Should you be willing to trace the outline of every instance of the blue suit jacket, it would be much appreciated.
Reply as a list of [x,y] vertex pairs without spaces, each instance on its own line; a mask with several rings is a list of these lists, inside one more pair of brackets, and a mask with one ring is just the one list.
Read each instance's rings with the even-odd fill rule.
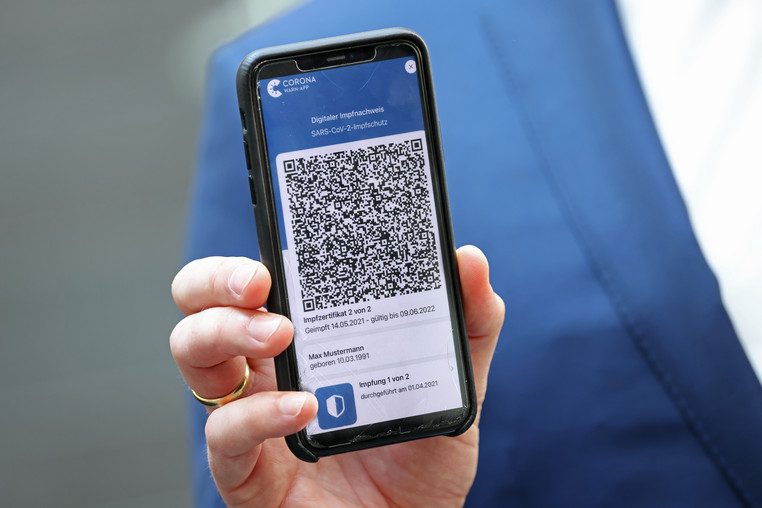
[[[508,304],[508,316],[494,360],[482,419],[480,467],[469,501],[472,506],[762,506],[762,390],[744,354],[720,300],[717,283],[699,249],[647,107],[613,4],[606,2],[513,2],[502,5],[470,1],[467,6],[403,1],[372,4],[350,0],[316,1],[247,35],[218,51],[212,61],[190,225],[189,257],[213,255],[257,255],[254,221],[249,199],[234,80],[237,65],[248,52],[264,46],[392,26],[406,26],[419,32],[430,45],[457,244],[478,244],[490,258],[492,283]],[[203,454],[203,409],[194,404],[191,410],[196,492],[201,506],[218,503]]]

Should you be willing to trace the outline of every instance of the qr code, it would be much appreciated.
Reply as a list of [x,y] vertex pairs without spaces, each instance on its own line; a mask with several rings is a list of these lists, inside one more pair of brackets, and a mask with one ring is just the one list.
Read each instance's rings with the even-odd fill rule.
[[351,144],[334,146],[346,149],[327,152],[316,150],[291,154],[293,158],[282,161],[290,211],[290,225],[304,311],[312,311],[441,288],[441,283],[426,155],[422,132],[417,137],[402,139],[404,135],[368,140],[366,145]]

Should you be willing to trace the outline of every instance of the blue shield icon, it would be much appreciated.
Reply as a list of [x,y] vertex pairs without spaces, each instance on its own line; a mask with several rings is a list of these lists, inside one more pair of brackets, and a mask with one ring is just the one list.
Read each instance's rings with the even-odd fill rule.
[[352,384],[346,383],[340,384],[319,388],[314,392],[319,404],[317,416],[319,427],[324,430],[351,425],[357,421],[356,408]]

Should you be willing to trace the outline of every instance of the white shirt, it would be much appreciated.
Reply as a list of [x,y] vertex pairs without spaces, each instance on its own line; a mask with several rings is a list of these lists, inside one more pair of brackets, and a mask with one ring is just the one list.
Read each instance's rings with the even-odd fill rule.
[[703,253],[719,282],[723,302],[757,377],[762,381],[762,3],[758,0],[699,0],[691,1],[617,0],[622,23],[648,103],[679,188],[687,207],[693,228]]

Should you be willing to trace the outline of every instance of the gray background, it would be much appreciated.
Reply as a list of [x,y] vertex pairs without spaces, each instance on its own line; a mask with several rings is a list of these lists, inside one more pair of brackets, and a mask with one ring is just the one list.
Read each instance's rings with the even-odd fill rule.
[[170,282],[182,258],[187,199],[193,168],[205,63],[212,48],[283,9],[285,3],[266,0],[211,1],[206,0],[28,0],[0,3],[0,326],[0,394],[0,506],[187,506],[190,502],[184,386],[170,356],[167,339],[178,315],[170,296]]

